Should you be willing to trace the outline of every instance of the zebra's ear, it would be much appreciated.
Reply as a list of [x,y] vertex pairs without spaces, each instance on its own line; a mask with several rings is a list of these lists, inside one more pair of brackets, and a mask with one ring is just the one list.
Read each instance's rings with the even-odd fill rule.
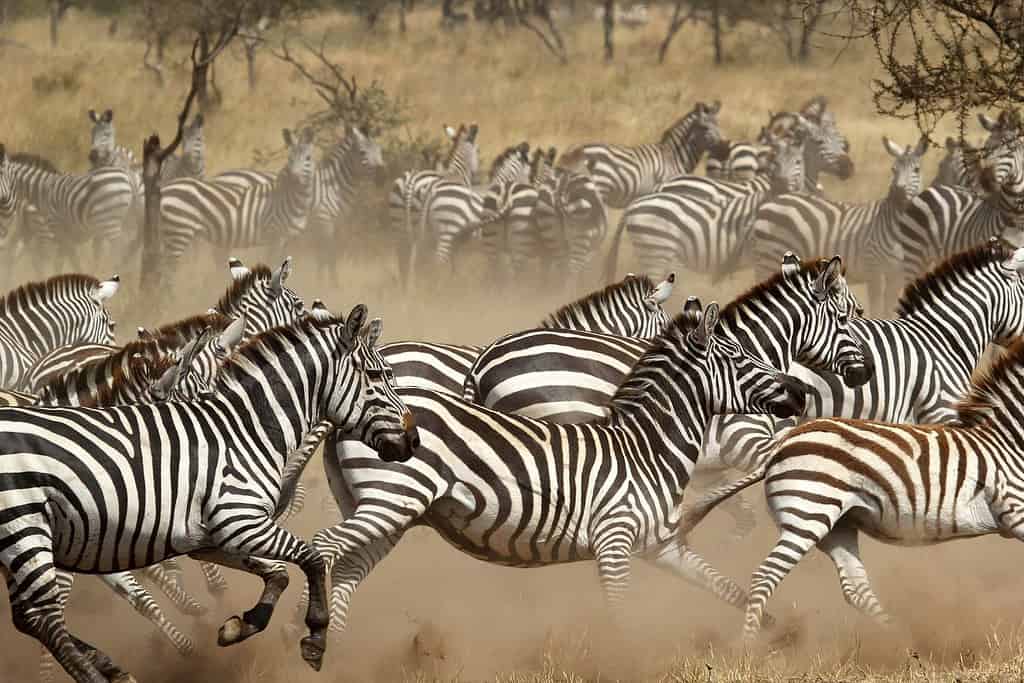
[[294,145],[294,141],[293,134],[291,130],[287,128],[282,128],[282,136],[285,143],[288,148],[290,148]]
[[329,310],[321,299],[313,299],[309,312],[309,317],[314,320],[321,322],[325,322],[333,317]]
[[827,296],[834,286],[842,274],[842,260],[840,256],[836,255],[829,261],[820,274],[814,285],[814,292],[816,297],[821,299]]
[[115,275],[109,280],[101,282],[92,290],[92,297],[101,304],[114,296],[117,292],[119,288],[119,276]]
[[692,331],[698,327],[702,317],[702,306],[698,297],[690,295],[687,299],[682,308],[681,314],[685,329]]
[[142,340],[149,339],[153,337],[153,333],[143,327],[137,327],[137,339]]
[[791,277],[800,271],[801,265],[799,257],[790,251],[786,251],[782,259],[782,272],[784,277]]
[[883,135],[882,138],[883,144],[885,148],[891,156],[896,157],[900,157],[903,153],[903,149],[898,145],[891,141],[888,137]]
[[719,318],[719,307],[717,302],[712,302],[706,308],[701,319],[694,330],[690,334],[690,338],[693,344],[701,348],[706,348],[718,322]]
[[984,113],[978,113],[978,120],[981,126],[987,131],[992,132],[997,125],[997,121],[993,119]]
[[947,137],[945,141],[945,147],[948,152],[952,152],[956,150],[958,146],[957,141],[952,137]]
[[923,157],[929,149],[929,141],[925,136],[921,136],[918,142],[913,151],[914,156],[919,157]]
[[670,298],[674,285],[676,277],[674,272],[669,274],[666,278],[652,289],[645,299],[645,302],[648,308],[654,310],[658,308],[666,301]]
[[108,108],[103,114],[101,120],[105,123],[111,123],[113,118],[113,110]]
[[363,304],[359,304],[354,307],[345,321],[343,332],[343,339],[349,346],[357,339],[368,315],[367,307]]
[[459,132],[449,124],[443,124],[443,130],[447,138],[453,142]]
[[[300,134],[300,139],[303,144],[312,144],[314,139],[314,132],[312,127],[308,126],[303,128]],[[362,137],[360,134],[360,138]]]
[[235,257],[230,257],[228,261],[228,266],[230,274],[233,280],[239,280],[249,274],[250,270],[243,264],[241,260]]
[[364,330],[363,333],[363,340],[367,347],[374,348],[379,341],[382,334],[382,319],[378,317],[371,320]]
[[244,311],[223,330],[218,338],[218,343],[229,355],[239,345],[243,338],[246,324],[246,317]]
[[291,267],[292,257],[289,256],[282,262],[281,266],[272,273],[271,282],[271,289],[275,297],[280,296],[283,292],[284,284],[291,272]]
[[99,123],[99,117],[94,109],[88,109],[88,116],[91,122],[95,123]]
[[469,127],[468,131],[467,140],[471,143],[475,143],[478,132],[478,126],[476,123],[472,123]]

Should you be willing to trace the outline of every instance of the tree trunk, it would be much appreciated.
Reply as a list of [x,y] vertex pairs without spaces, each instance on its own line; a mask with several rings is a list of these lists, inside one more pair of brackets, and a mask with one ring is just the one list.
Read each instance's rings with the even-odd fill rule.
[[604,0],[604,14],[603,18],[604,36],[604,58],[606,62],[612,61],[614,57],[613,30],[614,30],[614,0]]
[[719,0],[713,0],[711,7],[712,34],[714,51],[714,63],[720,66],[723,62],[723,58],[721,38],[721,30],[720,5]]
[[8,0],[0,0],[0,24],[4,24],[7,23],[8,17]]
[[51,47],[57,47],[58,43],[59,26],[62,16],[61,3],[57,0],[52,0],[49,6],[49,30]]
[[399,25],[400,33],[405,35],[407,28],[406,22],[406,18],[407,4],[408,0],[400,0],[399,7]]
[[247,64],[247,72],[249,91],[250,93],[254,93],[256,89],[256,75],[255,64],[256,42],[245,42],[245,52]]
[[810,13],[810,16],[805,16],[805,20],[802,24],[797,60],[800,63],[805,63],[809,60],[811,51],[811,38],[815,30],[817,24],[822,14],[822,3],[818,2],[813,7],[809,7],[806,11]]
[[160,297],[162,275],[161,271],[160,236],[160,209],[161,191],[159,180],[161,173],[162,161],[160,157],[161,150],[159,137],[154,134],[144,141],[143,152],[144,216],[142,238],[142,246],[140,288],[140,300],[153,301],[152,297]]
[[205,115],[210,112],[210,102],[208,86],[208,77],[209,65],[208,61],[209,53],[209,40],[206,31],[199,32],[199,64],[195,67],[192,78],[197,79],[197,91],[196,95],[200,112]]

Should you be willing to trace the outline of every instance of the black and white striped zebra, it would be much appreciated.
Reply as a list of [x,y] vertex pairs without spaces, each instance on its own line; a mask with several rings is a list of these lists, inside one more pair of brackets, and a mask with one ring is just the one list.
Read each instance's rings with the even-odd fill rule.
[[33,207],[31,227],[32,234],[24,237],[38,253],[44,255],[52,266],[60,268],[63,259],[79,265],[78,252],[82,244],[92,242],[97,261],[107,260],[117,251],[110,246],[120,244],[124,233],[124,225],[133,205],[134,197],[130,174],[120,168],[108,166],[94,168],[82,175],[57,172],[49,163],[29,155],[18,155],[18,160],[10,159],[9,166],[15,190],[22,200]]
[[947,137],[945,141],[945,153],[939,163],[936,174],[928,187],[943,185],[965,187],[976,190],[977,177],[966,160],[964,154],[964,145],[953,137]]
[[[670,296],[676,275],[671,274],[657,286],[647,277],[630,275],[619,282],[608,286],[562,307],[541,321],[540,327],[583,330],[648,339],[657,335],[669,319],[661,306]],[[461,396],[467,375],[482,347],[414,341],[388,343],[381,347],[381,353],[393,369],[399,386],[417,387]]]
[[0,386],[17,389],[21,387],[30,368],[44,355],[55,349],[69,344],[88,343],[111,343],[114,338],[114,323],[104,305],[119,289],[119,280],[117,276],[102,282],[90,276],[72,274],[53,277],[45,281],[28,283],[6,294],[0,303]]
[[743,605],[744,593],[685,546],[675,532],[677,508],[694,467],[706,421],[712,414],[731,412],[771,412],[782,417],[800,412],[804,399],[802,387],[781,372],[747,354],[739,344],[713,333],[719,313],[716,303],[703,310],[696,301],[666,326],[615,394],[607,420],[581,425],[559,425],[492,411],[444,393],[400,387],[399,394],[413,412],[423,442],[414,457],[402,464],[368,460],[369,453],[350,442],[328,442],[324,467],[345,521],[315,534],[314,545],[332,559],[332,632],[344,629],[351,596],[358,584],[415,523],[429,525],[458,550],[486,561],[518,568],[595,559],[607,602],[617,606],[629,584],[631,559],[635,555],[702,585],[733,594],[733,604]]
[[928,147],[927,139],[922,137],[915,147],[902,148],[883,135],[883,146],[892,158],[892,177],[885,197],[867,204],[855,204],[833,201],[820,196],[805,194],[784,194],[762,204],[757,212],[753,227],[753,241],[755,276],[761,280],[774,270],[778,255],[787,251],[802,254],[840,254],[849,272],[855,274],[848,278],[851,283],[867,283],[871,310],[878,315],[890,299],[886,295],[886,281],[892,279],[892,271],[900,271],[902,259],[902,247],[899,218],[908,203],[921,192],[921,160]]
[[514,168],[496,178],[492,170],[492,179],[482,195],[481,220],[481,248],[489,265],[490,272],[500,278],[521,274],[521,259],[515,255],[517,236],[531,231],[535,215],[539,193],[536,184],[532,181],[534,165],[529,156],[529,144],[524,142],[516,146],[508,148],[493,161],[492,168],[498,168],[505,164],[507,156],[515,155]]
[[256,608],[225,622],[217,639],[222,646],[238,643],[265,629],[288,576],[273,560],[300,565],[313,594],[306,620],[310,634],[302,640],[302,657],[318,670],[325,650],[328,619],[324,588],[324,562],[319,552],[272,522],[287,453],[298,445],[311,426],[324,418],[376,449],[387,459],[408,459],[418,441],[409,412],[393,389],[386,363],[357,337],[367,315],[360,305],[344,322],[308,320],[265,334],[241,348],[219,373],[216,397],[196,402],[172,402],[101,409],[67,408],[7,408],[0,410],[0,458],[10,475],[1,497],[3,535],[10,540],[0,551],[0,562],[7,572],[13,620],[17,629],[39,639],[77,683],[93,683],[125,675],[108,657],[67,631],[56,597],[56,568],[79,572],[115,572],[146,566],[176,555],[191,553],[262,577],[266,587]]
[[128,173],[131,179],[133,193],[137,199],[141,199],[143,190],[142,177],[142,164],[138,162],[133,151],[127,147],[117,144],[112,110],[108,109],[99,115],[95,110],[89,109],[88,114],[89,118],[92,123],[89,161],[92,168],[96,168],[110,166],[122,169]]
[[[846,137],[839,129],[833,111],[824,109],[824,98],[815,98],[799,112],[784,112],[772,115],[767,126],[762,129],[757,141],[767,145],[781,139],[791,139],[797,131],[806,132],[804,192],[819,195],[822,191],[819,179],[822,173],[833,175],[843,180],[851,178],[855,172],[855,166],[849,155],[849,143]],[[820,101],[821,107],[814,105],[816,100]]]
[[780,532],[776,545],[752,576],[743,630],[746,639],[755,638],[761,627],[766,603],[783,579],[815,546],[826,554],[836,567],[843,596],[851,606],[885,626],[892,621],[873,590],[858,547],[861,532],[889,544],[924,545],[991,534],[1024,540],[1024,486],[1020,445],[1024,439],[1024,426],[1019,418],[1024,408],[1024,341],[1018,339],[993,369],[974,382],[958,407],[955,425],[900,425],[868,421],[825,419],[812,421],[790,432],[777,446],[763,474],[768,508]]
[[479,129],[475,123],[468,126],[460,125],[457,130],[445,124],[444,130],[452,145],[440,168],[406,172],[393,182],[388,199],[390,220],[393,233],[399,237],[398,258],[399,275],[406,286],[411,282],[413,270],[429,242],[429,237],[421,233],[423,210],[436,185],[452,182],[471,187],[475,176],[479,169],[479,148],[476,140]]
[[162,188],[161,209],[162,222],[161,235],[162,256],[172,269],[183,254],[199,238],[211,244],[218,254],[218,266],[227,258],[223,251],[229,248],[271,245],[280,246],[291,236],[304,229],[313,199],[313,133],[308,127],[296,135],[284,128],[283,137],[288,150],[288,161],[270,183],[259,172],[249,171],[228,172],[209,179],[184,178],[169,183]]
[[16,223],[18,219],[19,198],[11,172],[10,163],[7,156],[5,146],[0,143],[0,248],[5,248],[7,244],[15,235],[18,227]]
[[693,172],[705,152],[722,138],[717,119],[721,104],[717,101],[710,104],[698,102],[693,109],[664,132],[659,142],[640,145],[635,147],[601,143],[591,143],[573,146],[563,154],[559,162],[562,168],[581,170],[589,160],[594,159],[591,173],[601,193],[603,201],[608,207],[621,209],[639,197],[654,191],[657,185],[671,178]]
[[183,127],[181,142],[181,154],[168,157],[162,164],[160,179],[164,183],[183,178],[194,178],[201,179],[205,177],[206,171],[205,139],[203,134],[204,118],[202,113],[196,113],[191,122]]
[[716,180],[736,182],[751,181],[762,167],[763,145],[747,141],[733,141],[723,139],[709,149],[707,158],[705,162],[705,173],[707,177]]
[[735,271],[750,241],[757,212],[760,206],[780,194],[798,190],[804,182],[804,139],[802,133],[794,136],[792,140],[781,138],[772,143],[772,158],[768,166],[742,189],[727,197],[723,194],[716,199],[702,199],[689,193],[677,192],[671,189],[647,195],[631,203],[624,211],[607,257],[606,278],[612,277],[616,268],[623,233],[628,234],[633,246],[634,259],[643,272],[656,272],[680,265],[690,270],[709,274],[713,283]]
[[[319,271],[323,275],[328,275],[334,283],[338,283],[338,252],[340,231],[352,217],[360,182],[373,176],[385,166],[380,144],[368,132],[361,130],[356,126],[349,126],[345,138],[329,150],[317,165],[313,175],[313,195],[310,214],[305,226],[306,233],[315,241]],[[294,232],[291,237],[299,237]]]
[[549,181],[540,186],[535,212],[534,227],[537,235],[536,239],[543,252],[549,274],[560,272],[567,273],[570,284],[579,284],[579,279],[603,243],[607,230],[607,210],[593,173],[597,161],[590,158],[582,169],[555,168]]

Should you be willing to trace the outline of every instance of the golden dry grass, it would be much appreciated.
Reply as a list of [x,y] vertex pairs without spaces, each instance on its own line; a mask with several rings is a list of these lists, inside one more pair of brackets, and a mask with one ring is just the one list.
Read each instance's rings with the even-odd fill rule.
[[[595,571],[587,564],[524,572],[484,565],[456,553],[427,531],[413,530],[359,591],[344,642],[333,644],[320,676],[303,669],[295,643],[280,641],[277,626],[291,615],[287,598],[270,632],[229,652],[212,645],[219,619],[251,602],[255,583],[233,576],[233,592],[201,622],[175,616],[200,643],[200,655],[180,660],[126,606],[85,578],[71,605],[70,624],[148,681],[215,680],[245,682],[349,680],[482,680],[554,682],[615,679],[673,681],[1001,681],[1022,679],[1018,548],[995,538],[912,551],[867,544],[865,554],[880,595],[904,625],[893,634],[881,636],[844,606],[828,561],[810,556],[782,586],[771,606],[784,622],[774,650],[745,654],[732,646],[741,618],[708,597],[638,563],[624,635],[604,630]],[[436,8],[412,15],[407,38],[386,30],[367,35],[355,19],[324,15],[302,28],[313,41],[328,32],[329,53],[365,83],[377,79],[410,104],[409,134],[438,133],[441,122],[478,121],[486,158],[520,140],[561,147],[590,139],[627,142],[650,141],[697,100],[722,99],[722,128],[734,139],[754,136],[770,111],[794,107],[813,94],[826,93],[851,141],[858,175],[846,184],[826,179],[831,194],[844,199],[869,199],[884,193],[890,173],[879,139],[883,133],[906,145],[917,138],[911,124],[879,119],[871,110],[868,83],[876,68],[873,55],[859,47],[847,51],[833,64],[831,50],[805,68],[785,64],[771,35],[747,32],[726,40],[733,62],[713,69],[706,35],[690,27],[681,33],[665,65],[654,64],[662,17],[641,30],[618,32],[618,61],[611,67],[600,62],[600,29],[592,22],[568,34],[571,64],[559,67],[530,35],[472,27],[446,35],[435,30]],[[188,77],[184,67],[172,71],[167,88],[159,91],[141,65],[142,47],[127,37],[107,39],[105,21],[72,13],[57,51],[46,48],[46,22],[32,19],[3,27],[3,38],[31,47],[0,46],[4,69],[0,138],[11,150],[39,152],[68,169],[84,169],[88,142],[87,108],[114,108],[121,142],[140,148],[142,137],[155,129],[169,136]],[[339,288],[318,280],[308,255],[298,255],[293,285],[307,298],[319,296],[339,312],[361,300],[385,320],[386,337],[479,343],[534,323],[570,295],[521,283],[511,296],[497,291],[472,262],[454,283],[428,283],[404,297],[398,290],[388,245],[375,243],[338,249],[344,280]],[[288,67],[264,56],[259,61],[260,88],[248,94],[243,60],[234,52],[217,64],[225,106],[206,125],[210,171],[251,165],[254,149],[277,145],[282,127],[294,125],[314,103],[313,95]],[[712,516],[695,541],[723,571],[743,581],[775,541],[765,517],[752,537],[742,542],[723,540],[729,521]],[[200,253],[172,297],[171,309],[120,321],[126,335],[136,326],[206,309],[227,282],[222,268]],[[0,625],[0,681],[27,680],[34,675],[36,644],[15,633],[6,622]],[[725,301],[751,284],[749,273],[740,273],[714,289],[699,277],[684,278],[669,306],[675,308],[689,293]],[[334,517],[318,503],[327,491],[313,467],[311,502],[294,528],[306,536]],[[43,96],[33,92],[33,77],[77,73],[77,90]],[[49,272],[45,263],[20,265],[4,274],[8,284]],[[939,158],[934,150],[925,160],[928,178]],[[251,252],[247,259],[279,259],[280,255]],[[197,573],[189,581],[202,594]],[[124,304],[135,297],[126,285]],[[183,45],[171,57],[184,60]]]

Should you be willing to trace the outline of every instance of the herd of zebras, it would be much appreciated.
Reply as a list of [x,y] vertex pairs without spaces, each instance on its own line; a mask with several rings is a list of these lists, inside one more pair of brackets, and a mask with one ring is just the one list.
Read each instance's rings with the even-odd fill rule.
[[[783,577],[815,546],[833,559],[848,603],[882,621],[890,620],[872,591],[857,545],[860,531],[887,543],[920,544],[992,533],[1024,538],[1024,248],[1015,248],[1024,215],[1024,144],[1016,112],[979,118],[990,136],[980,148],[950,146],[938,181],[922,192],[919,163],[927,147],[884,143],[894,162],[887,197],[867,206],[825,200],[818,174],[853,175],[847,144],[821,97],[797,111],[774,114],[756,143],[724,142],[717,128],[718,105],[699,104],[652,146],[586,145],[570,149],[556,166],[554,153],[516,145],[498,157],[486,192],[474,190],[477,127],[449,129],[452,151],[435,170],[406,173],[395,182],[391,209],[408,237],[400,261],[407,273],[426,247],[444,262],[467,232],[479,234],[490,258],[524,268],[539,256],[565,276],[581,273],[603,239],[606,207],[625,208],[620,224],[644,268],[679,266],[716,277],[754,262],[761,283],[722,308],[690,297],[675,317],[663,310],[678,279],[628,275],[483,348],[416,341],[379,344],[383,325],[360,305],[338,318],[318,298],[308,307],[288,285],[291,258],[274,270],[229,259],[230,287],[207,312],[138,333],[138,339],[117,347],[107,304],[120,282],[72,274],[22,285],[0,300],[0,549],[15,626],[45,646],[42,677],[52,678],[54,659],[78,683],[130,680],[108,656],[68,631],[63,616],[75,573],[94,574],[158,627],[183,655],[194,647],[131,572],[138,570],[186,614],[205,609],[186,591],[178,556],[199,560],[210,591],[226,589],[218,564],[262,577],[265,588],[253,608],[224,622],[217,642],[230,646],[265,630],[289,580],[284,561],[302,569],[308,590],[290,629],[305,628],[301,656],[319,671],[330,631],[342,632],[355,588],[413,526],[427,525],[460,551],[488,562],[524,568],[593,559],[610,606],[621,605],[635,556],[670,571],[746,613],[745,634],[752,638],[767,621],[764,605]],[[259,243],[233,240],[295,229],[303,178],[331,175],[313,167],[310,134],[285,132],[291,157],[278,177],[242,172],[170,181],[163,188],[175,258],[203,228],[217,248]],[[138,194],[105,112],[94,119],[93,170],[84,184],[24,158],[6,158],[0,186],[4,210],[58,247],[111,200],[97,179],[109,173]],[[761,480],[781,537],[745,591],[691,548],[686,535],[714,506],[729,500],[741,534],[751,527],[751,508],[736,494]],[[301,475],[322,441],[324,472],[341,519],[304,542],[281,525],[303,507]],[[335,154],[337,175],[350,179],[379,160],[379,146],[354,128]],[[892,318],[866,318],[849,284],[897,283],[907,277]],[[331,230],[351,194],[330,194],[319,181],[311,184],[315,219]],[[692,476],[744,473],[684,508],[682,498]],[[203,167],[198,120],[173,174]],[[989,371],[977,370],[991,344],[1008,349]],[[712,177],[688,175],[706,152]],[[887,305],[884,288],[873,288],[879,308]]]

